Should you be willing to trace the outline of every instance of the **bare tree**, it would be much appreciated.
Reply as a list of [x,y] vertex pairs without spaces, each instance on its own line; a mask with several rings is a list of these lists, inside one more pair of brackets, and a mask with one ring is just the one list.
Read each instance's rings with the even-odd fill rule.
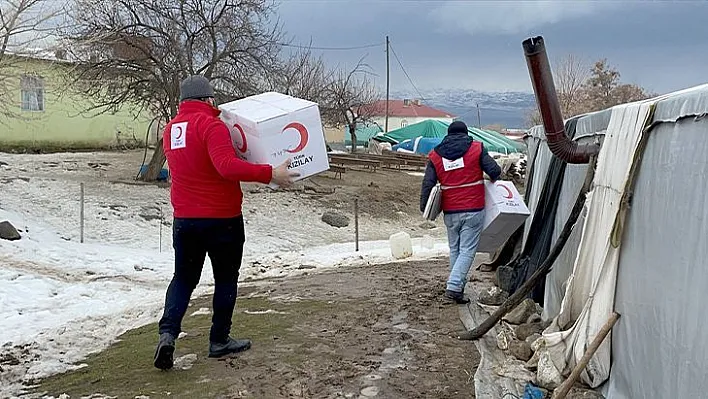
[[554,76],[556,89],[562,114],[566,117],[570,117],[579,113],[578,108],[583,99],[582,89],[590,74],[590,69],[589,64],[580,57],[573,54],[569,54],[556,61]]
[[641,87],[633,84],[621,84],[620,80],[621,74],[617,69],[609,65],[605,58],[596,62],[591,70],[591,74],[583,86],[583,90],[585,94],[585,103],[582,105],[586,112],[598,111],[604,109],[623,103],[636,101],[648,98],[652,95]]
[[[640,86],[633,84],[621,84],[619,71],[609,65],[606,59],[597,60],[591,67],[580,58],[573,55],[567,55],[557,61],[554,76],[554,81],[562,115],[566,118],[586,113],[602,110],[616,105],[648,98],[653,96]],[[531,127],[542,123],[538,110],[534,108],[526,117],[527,124]]]
[[[93,106],[87,112],[111,112],[124,107],[136,109],[136,113],[146,112],[164,123],[176,115],[179,103],[179,82],[188,75],[201,74],[213,81],[218,101],[228,101],[254,94],[268,87],[268,74],[278,67],[281,32],[279,25],[270,20],[276,8],[273,0],[168,0],[157,2],[138,0],[74,0],[69,15],[73,28],[62,35],[72,44],[72,55],[77,61],[72,83],[83,95],[93,101]],[[155,181],[165,161],[165,157],[160,137],[146,172],[140,177],[147,181]]]
[[383,107],[378,101],[381,96],[370,78],[372,74],[369,66],[363,62],[363,57],[350,71],[340,70],[333,75],[331,82],[327,85],[326,96],[322,110],[324,118],[331,124],[337,126],[347,125],[352,142],[352,152],[356,152],[357,144],[356,131],[358,124],[368,121],[374,115],[380,114]]
[[327,88],[335,75],[333,70],[327,68],[322,57],[314,57],[309,48],[300,48],[295,52],[290,54],[281,64],[280,68],[270,75],[271,84],[271,89],[278,92],[318,103],[325,103]]
[[0,118],[0,124],[6,118],[21,118],[17,100],[17,93],[13,89],[12,81],[18,78],[21,63],[28,57],[37,56],[36,46],[50,37],[56,28],[52,23],[59,16],[60,10],[56,8],[52,8],[50,3],[46,0],[0,0]]

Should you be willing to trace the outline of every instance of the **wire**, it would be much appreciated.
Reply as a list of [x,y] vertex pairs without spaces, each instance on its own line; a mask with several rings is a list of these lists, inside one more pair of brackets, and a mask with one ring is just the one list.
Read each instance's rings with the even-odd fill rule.
[[413,82],[413,81],[410,76],[407,72],[400,59],[390,43],[389,42],[389,47],[394,56],[398,63],[408,80],[420,97],[421,100],[425,100],[424,96],[421,93]]
[[279,45],[284,47],[300,49],[320,50],[325,51],[345,51],[365,49],[369,48],[380,47],[385,45],[384,43],[380,43],[365,45],[349,47],[318,47],[310,46],[298,45],[283,43],[276,43]]

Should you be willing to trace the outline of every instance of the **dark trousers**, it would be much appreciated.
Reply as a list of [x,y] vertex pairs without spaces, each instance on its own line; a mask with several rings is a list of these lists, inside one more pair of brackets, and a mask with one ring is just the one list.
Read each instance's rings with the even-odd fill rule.
[[245,237],[243,217],[229,219],[175,219],[173,225],[173,245],[175,252],[175,271],[167,292],[164,313],[159,323],[159,333],[170,333],[176,338],[181,331],[181,324],[189,303],[191,295],[199,282],[206,255],[208,254],[212,264],[215,286],[213,298],[213,312],[210,342],[226,343],[230,332],[232,317],[237,295],[237,283],[242,259]]

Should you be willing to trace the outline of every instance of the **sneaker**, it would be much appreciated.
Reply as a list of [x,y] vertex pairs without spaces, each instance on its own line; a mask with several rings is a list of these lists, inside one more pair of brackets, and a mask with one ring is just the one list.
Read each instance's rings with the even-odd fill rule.
[[445,293],[444,297],[449,301],[453,302],[457,304],[466,304],[470,302],[470,300],[464,296],[463,292],[457,292],[449,290],[446,290]]
[[159,369],[164,370],[168,370],[172,368],[174,364],[173,356],[175,349],[175,338],[169,333],[164,333],[160,335],[158,346],[155,353],[154,362],[154,366]]
[[247,350],[251,348],[251,341],[246,339],[240,340],[236,340],[230,337],[229,337],[226,343],[222,343],[210,342],[209,353],[209,358],[218,358],[233,354],[239,353]]

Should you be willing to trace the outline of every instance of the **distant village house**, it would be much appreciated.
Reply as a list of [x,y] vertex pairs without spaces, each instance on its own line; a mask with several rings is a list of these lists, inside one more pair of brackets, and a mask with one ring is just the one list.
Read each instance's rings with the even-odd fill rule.
[[122,148],[144,144],[149,122],[145,118],[136,120],[133,112],[125,109],[111,113],[98,114],[94,112],[84,113],[93,106],[90,100],[67,89],[68,77],[75,65],[65,59],[66,53],[62,51],[33,51],[26,55],[4,55],[9,59],[2,68],[3,90],[0,94],[1,108],[4,112],[0,112],[0,147],[5,149],[22,150]]

